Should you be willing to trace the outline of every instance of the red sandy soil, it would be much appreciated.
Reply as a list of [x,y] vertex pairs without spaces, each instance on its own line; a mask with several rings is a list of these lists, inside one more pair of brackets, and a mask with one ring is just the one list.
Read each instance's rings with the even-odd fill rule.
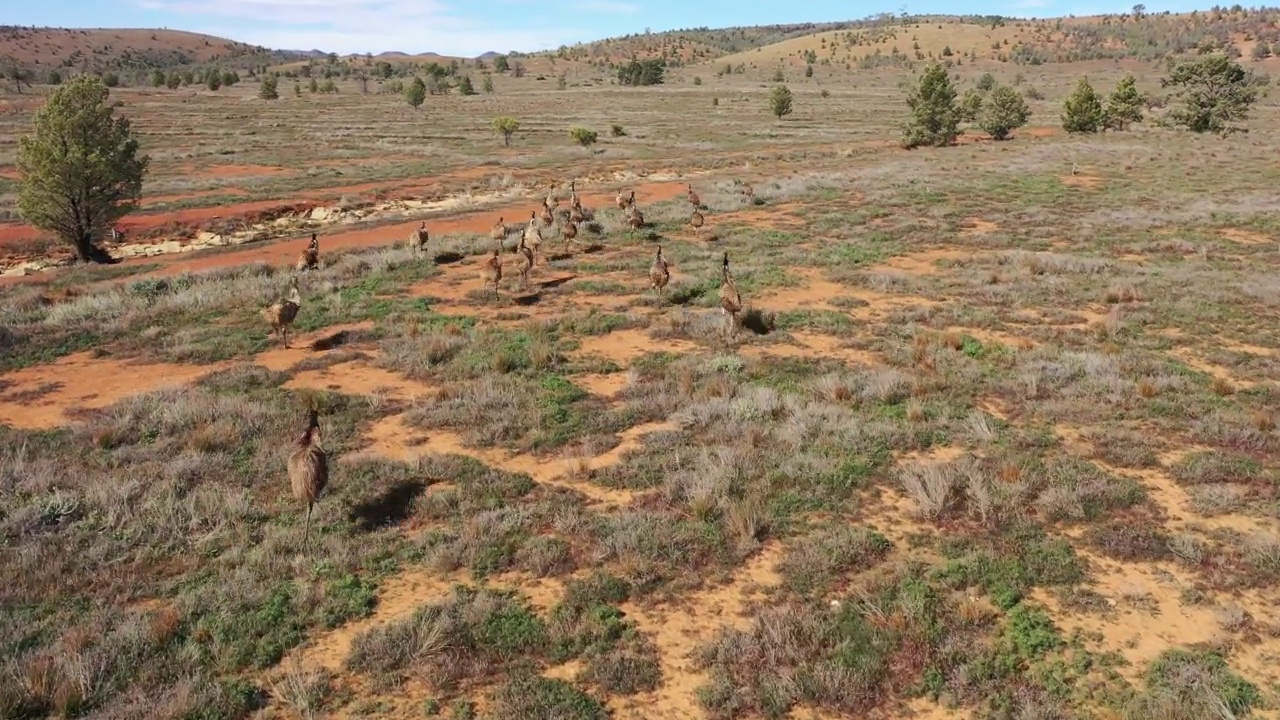
[[[198,257],[172,255],[129,259],[123,263],[161,263],[165,266],[141,277],[203,271],[220,267],[235,266],[256,262],[291,263],[309,242],[309,236],[301,236],[295,239]],[[487,236],[495,221],[502,216],[509,226],[526,221],[528,212],[537,204],[537,200],[523,200],[482,211],[428,221],[428,228],[433,236],[473,233]],[[421,220],[412,220],[392,225],[320,235],[322,251],[352,248],[364,248],[391,244],[406,239],[411,231],[419,226]],[[638,203],[656,203],[683,195],[686,190],[685,183],[672,181],[633,186]],[[598,208],[612,205],[615,195],[611,193],[584,193],[579,193],[585,206]]]
[[[294,198],[242,202],[214,207],[196,208],[130,216],[119,223],[121,229],[131,238],[144,237],[164,229],[168,235],[182,235],[184,230],[203,227],[213,220],[243,219],[251,223],[256,221],[254,214],[282,208],[295,207],[301,211],[315,206],[324,200],[385,190],[385,196],[390,198],[429,196],[433,193],[445,193],[444,184],[484,178],[502,170],[493,166],[482,166],[460,170],[427,182],[421,179],[376,181],[304,191]],[[26,257],[25,248],[14,246],[37,239],[42,235],[40,231],[25,223],[0,223],[0,258]],[[163,202],[172,202],[204,196],[244,192],[237,188],[231,188],[149,198],[143,197],[142,206]],[[539,177],[542,173],[512,171],[512,177]],[[264,168],[268,166],[217,166],[221,168]]]

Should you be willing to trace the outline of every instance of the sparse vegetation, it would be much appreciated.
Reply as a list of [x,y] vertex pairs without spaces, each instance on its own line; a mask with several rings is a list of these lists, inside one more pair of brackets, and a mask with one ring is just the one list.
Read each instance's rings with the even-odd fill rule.
[[[717,719],[797,717],[1188,718],[1259,716],[1280,703],[1272,621],[1280,580],[1276,514],[1275,331],[1275,209],[1267,171],[1247,172],[1280,143],[1260,75],[1247,138],[1221,142],[1169,126],[1186,99],[1153,94],[1161,64],[1224,54],[1249,71],[1250,44],[1274,41],[1269,8],[1164,15],[1139,10],[1106,18],[882,18],[845,24],[650,33],[498,59],[305,55],[247,64],[231,45],[161,62],[169,34],[148,46],[128,30],[73,31],[57,42],[80,59],[36,65],[0,121],[9,138],[27,133],[50,76],[119,75],[110,97],[150,155],[145,196],[104,246],[120,263],[62,267],[73,251],[17,220],[23,176],[0,150],[0,447],[0,604],[14,620],[0,625],[0,717],[207,718],[288,717],[592,718],[631,713]],[[313,510],[293,498],[286,465],[314,406],[329,479]],[[1124,135],[1062,132],[1057,115],[1084,71],[1103,93],[1097,130],[1148,124]],[[775,70],[792,79],[814,72],[797,119],[761,123]],[[914,137],[945,149],[895,149],[908,85],[937,103]],[[271,337],[260,310],[296,298],[288,349]],[[661,58],[666,81],[640,88],[619,82],[619,67]],[[28,42],[48,31],[4,30],[20,64],[53,52]],[[498,117],[518,116],[518,148],[495,152]],[[268,76],[297,88],[287,102],[257,99]],[[577,150],[569,128],[599,128],[603,150]],[[421,77],[430,113],[403,110],[412,80]],[[468,98],[460,88],[479,71],[501,95]]]

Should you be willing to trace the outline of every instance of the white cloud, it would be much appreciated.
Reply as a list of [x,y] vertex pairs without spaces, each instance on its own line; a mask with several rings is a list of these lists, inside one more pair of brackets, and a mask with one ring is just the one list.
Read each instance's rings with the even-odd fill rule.
[[585,35],[583,30],[570,28],[504,30],[490,28],[488,23],[461,16],[440,0],[136,0],[143,8],[193,17],[193,29],[272,48],[304,50],[318,49],[339,54],[393,51],[413,53],[432,52],[447,55],[473,56],[488,51],[532,51],[555,48]]

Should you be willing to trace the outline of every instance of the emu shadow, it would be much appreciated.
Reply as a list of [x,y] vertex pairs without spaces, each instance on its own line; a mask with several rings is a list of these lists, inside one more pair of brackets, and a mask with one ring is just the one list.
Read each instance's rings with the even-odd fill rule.
[[756,335],[767,335],[775,330],[775,315],[771,312],[755,308],[752,308],[745,311],[740,317],[742,327],[750,331]]
[[571,274],[561,277],[535,283],[540,289],[551,289],[559,287],[576,278],[576,275]]
[[318,338],[312,342],[311,347],[312,351],[326,351],[331,350],[346,344],[352,341],[352,333],[348,330],[341,330],[329,335]]
[[420,480],[402,480],[392,485],[380,494],[372,498],[357,504],[350,509],[349,518],[361,532],[371,532],[381,528],[400,524],[408,519],[413,513],[412,507],[415,500],[426,491],[428,484]]
[[530,306],[538,304],[541,300],[541,293],[534,291],[536,292],[525,294],[512,296],[511,300],[513,304],[520,306]]
[[434,257],[435,264],[440,265],[457,263],[466,257],[461,253],[450,251],[444,251],[446,252],[437,253]]
[[701,285],[688,286],[680,287],[666,294],[666,298],[670,303],[683,306],[687,305],[704,296],[708,290],[705,286]]
[[599,252],[605,249],[605,245],[601,243],[594,243],[585,246],[581,251],[584,254],[591,254]]

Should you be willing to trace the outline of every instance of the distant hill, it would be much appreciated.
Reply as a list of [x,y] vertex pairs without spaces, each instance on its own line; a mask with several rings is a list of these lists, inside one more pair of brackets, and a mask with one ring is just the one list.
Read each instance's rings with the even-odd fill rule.
[[[663,58],[671,67],[700,67],[717,72],[788,71],[809,64],[857,69],[890,66],[913,67],[925,61],[1037,64],[1129,59],[1149,62],[1207,52],[1225,52],[1230,56],[1280,66],[1280,20],[1280,8],[1220,8],[1181,14],[1146,14],[1139,4],[1134,13],[1049,19],[1022,19],[1000,16],[897,16],[885,14],[843,22],[690,29],[627,35],[535,53],[509,53],[513,70],[535,74],[573,72],[584,66],[607,73],[633,59]],[[325,64],[325,78],[332,72],[363,75],[379,63],[390,63],[401,77],[432,65],[470,66],[482,72],[500,53],[490,51],[476,58],[451,57],[432,53],[409,54],[395,50],[340,58],[320,50],[279,51],[197,33],[170,30],[29,28],[0,25],[0,72],[11,77],[12,68],[20,68],[37,84],[64,70],[118,73],[125,84],[145,84],[151,71],[199,66],[238,69],[268,66],[283,72],[309,73],[308,65]]]
[[721,28],[699,28],[624,36],[569,46],[533,55],[581,61],[598,66],[611,66],[637,58],[665,58],[671,67],[712,63],[730,65],[802,65],[808,62],[866,67],[894,64],[907,65],[934,59],[961,62],[972,60],[1033,64],[1110,59],[1158,60],[1173,56],[1218,51],[1247,60],[1263,60],[1280,54],[1280,8],[1244,8],[1237,6],[1180,14],[1137,13],[1045,19],[1023,19],[1001,16],[895,16],[888,13],[849,22]]
[[184,31],[156,29],[77,29],[0,26],[0,56],[7,68],[16,65],[29,71],[38,83],[53,71],[66,70],[98,72],[143,73],[156,69],[169,69],[218,63],[241,67],[286,62],[314,57],[312,53],[274,50],[217,37]]

